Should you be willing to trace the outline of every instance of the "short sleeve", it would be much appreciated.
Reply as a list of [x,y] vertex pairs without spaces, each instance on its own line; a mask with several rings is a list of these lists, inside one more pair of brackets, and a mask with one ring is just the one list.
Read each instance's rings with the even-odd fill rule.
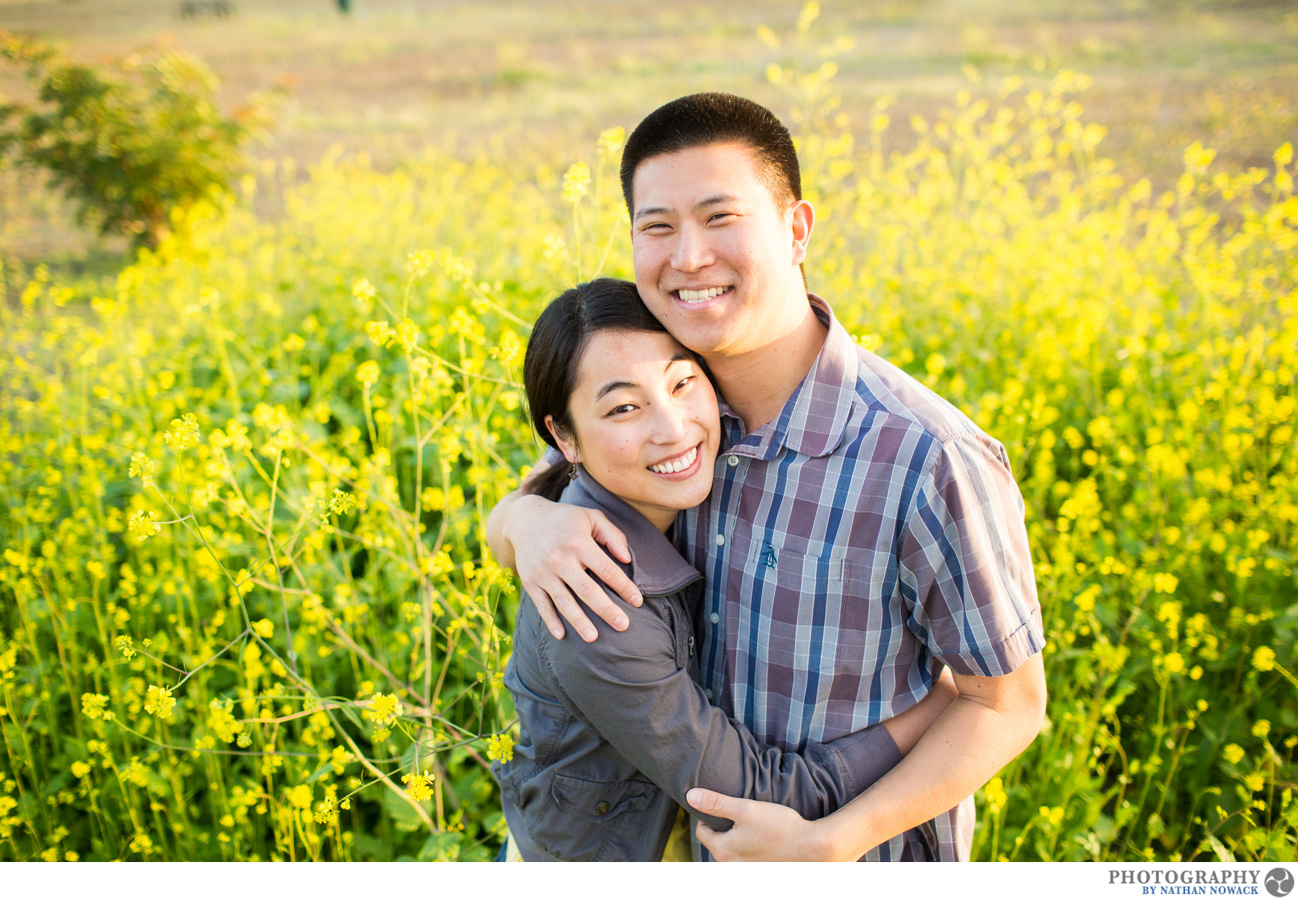
[[915,507],[904,529],[899,559],[903,592],[911,611],[911,626],[936,657],[959,674],[996,677],[1009,674],[1046,645],[1024,519],[1024,504],[1002,445],[980,432],[958,436],[945,443],[920,482]]

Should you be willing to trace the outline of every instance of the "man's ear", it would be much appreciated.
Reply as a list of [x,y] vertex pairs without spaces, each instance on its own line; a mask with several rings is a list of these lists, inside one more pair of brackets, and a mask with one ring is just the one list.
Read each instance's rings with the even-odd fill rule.
[[555,440],[568,462],[573,464],[582,462],[574,439],[563,429],[555,424],[551,415],[547,415],[544,421],[547,428]]
[[815,214],[812,206],[807,200],[800,200],[791,208],[792,265],[796,266],[801,264],[806,258],[808,245],[814,225]]

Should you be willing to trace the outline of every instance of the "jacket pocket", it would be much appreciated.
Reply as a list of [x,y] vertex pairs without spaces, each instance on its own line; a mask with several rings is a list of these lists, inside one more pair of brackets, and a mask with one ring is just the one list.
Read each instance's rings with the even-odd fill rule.
[[527,819],[532,840],[541,850],[559,859],[578,861],[604,861],[637,859],[651,809],[659,793],[659,787],[647,781],[629,780],[601,782],[556,773],[551,781],[550,802],[534,802],[522,811]]
[[552,796],[557,806],[568,814],[597,825],[607,825],[624,812],[648,810],[660,789],[651,782],[631,780],[610,782],[600,782],[564,775],[555,775],[552,785]]

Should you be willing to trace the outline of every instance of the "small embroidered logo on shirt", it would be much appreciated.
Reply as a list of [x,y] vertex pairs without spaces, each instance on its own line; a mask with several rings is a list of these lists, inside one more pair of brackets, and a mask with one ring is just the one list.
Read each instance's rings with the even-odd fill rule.
[[762,556],[762,564],[767,568],[772,569],[776,568],[777,560],[774,548],[769,542],[765,542],[763,547]]

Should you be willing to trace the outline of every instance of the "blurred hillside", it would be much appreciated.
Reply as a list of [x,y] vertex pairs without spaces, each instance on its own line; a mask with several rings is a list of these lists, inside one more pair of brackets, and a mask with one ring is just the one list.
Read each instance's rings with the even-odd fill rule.
[[[1268,165],[1273,148],[1298,136],[1298,12],[1291,3],[1147,0],[946,0],[942,2],[824,2],[803,43],[770,44],[757,36],[763,24],[782,36],[793,33],[799,5],[766,0],[720,5],[701,15],[699,3],[672,0],[647,5],[609,0],[455,3],[436,0],[355,0],[347,17],[329,0],[283,0],[273,3],[232,2],[232,15],[182,18],[179,0],[0,0],[0,28],[64,43],[73,54],[91,60],[168,46],[197,54],[222,78],[221,98],[232,109],[252,92],[286,81],[294,96],[274,137],[257,155],[310,164],[336,145],[368,152],[379,167],[392,166],[429,144],[521,165],[565,165],[608,126],[632,127],[644,113],[673,96],[710,88],[745,94],[789,116],[789,101],[763,74],[771,63],[795,63],[805,70],[821,47],[840,39],[852,48],[837,56],[836,88],[853,131],[864,135],[875,101],[894,97],[889,113],[899,123],[949,107],[958,91],[998,80],[969,84],[969,76],[1019,75],[1029,87],[1045,87],[1058,68],[1081,70],[1095,79],[1083,98],[1087,119],[1108,129],[1100,152],[1115,159],[1119,171],[1169,186],[1180,173],[1182,150],[1195,139],[1216,150],[1221,164],[1235,170]],[[0,168],[0,254],[27,262],[68,259],[116,250],[71,227],[66,206],[29,176]],[[28,96],[17,72],[0,70],[0,95]],[[906,128],[892,128],[886,138],[894,148],[909,141]]]

